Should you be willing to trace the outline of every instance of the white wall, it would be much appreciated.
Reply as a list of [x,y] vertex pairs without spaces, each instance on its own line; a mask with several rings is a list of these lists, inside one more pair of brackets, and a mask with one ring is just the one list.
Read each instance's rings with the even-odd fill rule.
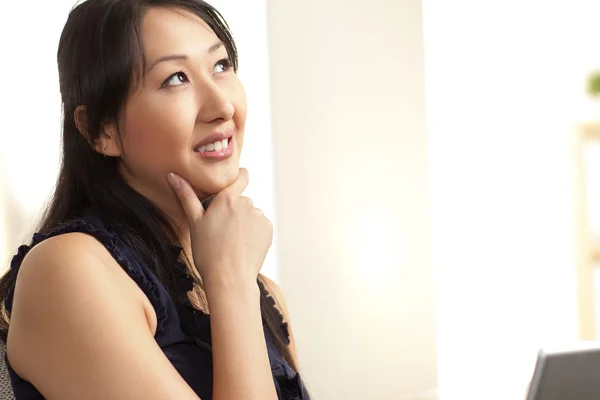
[[477,1],[473,0],[424,0],[424,18],[431,189],[434,244],[433,254],[437,275],[439,358],[440,384],[446,399],[522,399],[539,347],[548,343],[577,340],[577,327],[570,135],[575,124],[587,108],[584,87],[586,72],[600,66],[598,13],[600,4],[587,0],[553,2],[530,0]]
[[[0,26],[0,74],[6,77],[0,102],[0,118],[2,122],[0,137],[0,157],[4,163],[1,180],[3,198],[0,203],[5,208],[0,211],[0,243],[4,243],[7,250],[0,260],[0,271],[4,269],[17,246],[26,240],[33,221],[52,187],[58,170],[60,127],[60,101],[56,63],[56,53],[59,35],[72,1],[57,1],[7,2],[2,5],[3,22]],[[35,7],[36,13],[30,12]]]
[[[4,159],[5,169],[2,181],[7,218],[0,220],[0,250],[5,242],[9,254],[0,253],[1,269],[7,265],[8,255],[14,254],[18,245],[28,240],[36,217],[53,187],[58,170],[59,146],[61,129],[59,88],[56,55],[60,33],[75,0],[34,0],[26,2],[8,2],[2,5],[2,16],[8,16],[0,26],[0,48],[1,52],[0,75],[5,77],[2,91],[5,95],[0,106],[0,118],[3,122],[0,145],[0,159]],[[224,16],[230,25],[238,45],[240,58],[240,76],[246,88],[249,107],[245,144],[242,163],[250,172],[250,183],[246,193],[274,221],[274,183],[270,121],[268,64],[266,22],[266,0],[242,1],[220,0],[211,2]],[[276,245],[275,241],[263,268],[263,273],[276,279]]]
[[430,249],[423,61],[420,0],[375,0],[371,1],[313,0],[290,2],[271,0],[268,4],[277,203],[280,282],[287,296],[298,343],[303,372],[316,399],[396,399],[402,394],[436,386],[436,364],[433,287],[433,273],[429,257]]

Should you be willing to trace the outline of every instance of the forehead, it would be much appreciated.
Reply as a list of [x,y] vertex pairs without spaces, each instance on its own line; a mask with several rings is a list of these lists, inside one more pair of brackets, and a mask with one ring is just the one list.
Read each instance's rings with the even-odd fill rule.
[[165,53],[183,53],[192,54],[201,50],[205,50],[217,41],[218,38],[206,22],[196,15],[186,10],[175,8],[164,8],[154,7],[149,10],[144,17],[141,26],[141,37],[144,44],[144,51],[147,59],[151,59],[165,55]]

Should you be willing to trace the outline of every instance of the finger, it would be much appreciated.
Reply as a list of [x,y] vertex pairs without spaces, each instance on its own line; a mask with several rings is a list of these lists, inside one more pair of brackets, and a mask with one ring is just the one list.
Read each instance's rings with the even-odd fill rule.
[[203,216],[204,212],[204,209],[199,199],[190,184],[183,178],[173,173],[168,173],[167,178],[169,184],[175,193],[184,210],[185,213],[189,221],[193,221]]
[[221,191],[222,194],[237,196],[241,195],[247,186],[249,181],[248,171],[244,168],[240,168],[238,176],[235,182]]

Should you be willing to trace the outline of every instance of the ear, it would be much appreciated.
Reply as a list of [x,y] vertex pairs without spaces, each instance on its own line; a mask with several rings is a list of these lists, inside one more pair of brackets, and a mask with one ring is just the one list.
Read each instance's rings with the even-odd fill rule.
[[[106,123],[101,126],[101,131],[98,138],[94,139],[93,147],[97,152],[110,157],[119,157],[121,154],[120,144],[118,138],[118,131],[115,123]],[[74,118],[76,126],[79,131],[91,145],[91,139],[88,133],[87,126],[87,106],[81,105],[74,110]]]
[[106,123],[102,124],[101,131],[98,139],[95,140],[94,144],[94,148],[99,152],[108,157],[120,157],[122,153],[119,138],[119,134],[116,123]]
[[89,138],[87,132],[87,106],[83,105],[76,106],[74,113],[74,118],[75,124],[79,132],[88,140]]

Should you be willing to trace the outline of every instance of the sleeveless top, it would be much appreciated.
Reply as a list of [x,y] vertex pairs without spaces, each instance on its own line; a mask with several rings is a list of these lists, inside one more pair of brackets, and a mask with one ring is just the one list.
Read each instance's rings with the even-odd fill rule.
[[[212,399],[212,384],[213,380],[212,359],[208,351],[195,341],[191,334],[202,342],[211,345],[210,316],[191,307],[184,307],[177,305],[152,271],[136,256],[131,248],[123,242],[115,231],[105,226],[95,213],[88,210],[83,217],[64,223],[48,234],[34,233],[31,245],[24,245],[19,248],[10,265],[11,273],[16,276],[23,259],[31,248],[48,238],[65,233],[79,232],[91,235],[101,242],[129,276],[141,289],[149,299],[157,315],[156,341],[166,356],[188,384],[202,400]],[[279,400],[309,400],[309,396],[299,374],[293,370],[283,358],[265,325],[265,337],[273,378]],[[34,386],[16,374],[5,356],[5,361],[8,368],[16,400],[45,400]],[[190,276],[183,272],[177,283],[177,290],[187,292],[193,288],[193,282]],[[272,296],[267,295],[268,304],[262,306],[274,307],[281,321],[280,327],[290,342],[288,328],[281,313],[275,307],[275,301]],[[185,265],[179,261],[180,247],[173,247],[173,256],[174,267],[177,271],[186,271]],[[12,311],[14,292],[14,285],[5,303],[7,310]]]

